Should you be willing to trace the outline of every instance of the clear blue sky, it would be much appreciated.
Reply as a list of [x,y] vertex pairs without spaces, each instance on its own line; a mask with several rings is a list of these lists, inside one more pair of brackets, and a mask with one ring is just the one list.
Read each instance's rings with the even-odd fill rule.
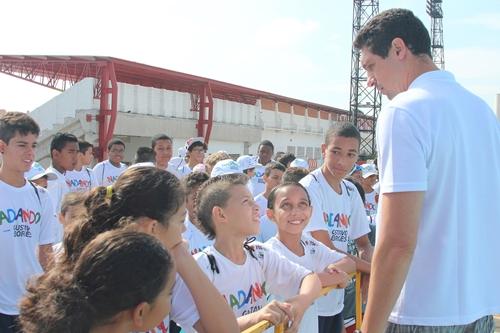
[[[279,0],[144,1],[29,1],[4,1],[0,23],[2,34],[1,54],[90,55],[111,56],[220,80],[305,100],[348,109],[349,101],[352,1],[313,0],[309,1]],[[444,0],[444,36],[446,69],[452,71],[463,85],[482,97],[493,108],[495,95],[500,93],[500,0]],[[0,73],[0,109],[24,111],[33,109],[59,93]],[[396,7],[412,9],[429,28],[431,19],[425,14],[425,0],[380,0],[380,10]]]

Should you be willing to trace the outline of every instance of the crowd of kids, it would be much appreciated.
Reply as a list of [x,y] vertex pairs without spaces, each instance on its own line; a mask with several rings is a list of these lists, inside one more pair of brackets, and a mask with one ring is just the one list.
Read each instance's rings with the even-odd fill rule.
[[[0,117],[0,152],[3,156],[0,171],[0,247],[2,251],[0,285],[0,332],[180,332],[239,332],[265,319],[274,324],[285,323],[287,332],[344,332],[344,289],[349,283],[351,274],[357,270],[370,274],[371,244],[365,239],[374,221],[377,196],[374,187],[377,173],[374,165],[363,166],[361,189],[370,196],[364,205],[354,184],[345,180],[356,162],[359,145],[359,132],[350,124],[339,124],[328,132],[322,146],[324,165],[310,172],[308,163],[290,154],[281,155],[280,162],[273,160],[274,146],[269,140],[261,141],[256,156],[244,155],[234,161],[227,152],[219,151],[204,157],[208,147],[202,138],[190,138],[181,152],[186,155],[173,158],[173,140],[164,134],[154,136],[150,147],[140,147],[131,166],[124,164],[125,142],[116,138],[107,145],[107,159],[92,167],[94,146],[68,133],[56,133],[50,146],[51,164],[46,170],[34,159],[39,127],[27,114],[10,112]],[[347,253],[347,241],[355,239],[360,257]],[[321,287],[338,288],[324,296],[320,296]]]

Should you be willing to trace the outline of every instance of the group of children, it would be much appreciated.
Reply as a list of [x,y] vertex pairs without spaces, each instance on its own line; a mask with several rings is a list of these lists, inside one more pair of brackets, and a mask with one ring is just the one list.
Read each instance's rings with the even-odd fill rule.
[[[362,204],[360,195],[352,184],[341,179],[349,173],[356,159],[347,152],[352,162],[333,163],[332,158],[340,154],[346,129],[352,130],[352,125],[341,124],[329,130],[323,147],[324,166],[308,175],[308,170],[271,161],[275,147],[266,139],[259,147],[258,158],[243,156],[236,163],[224,152],[214,153],[204,160],[206,145],[199,137],[186,142],[187,158],[172,165],[172,140],[166,135],[155,136],[152,141],[152,159],[127,167],[122,163],[125,146],[121,140],[112,140],[108,146],[109,159],[89,169],[92,146],[69,134],[56,135],[51,150],[52,166],[42,173],[48,180],[47,189],[26,179],[24,174],[32,167],[39,127],[27,114],[9,112],[0,118],[0,152],[3,156],[0,171],[0,245],[3,255],[0,262],[9,274],[0,275],[0,332],[158,332],[177,331],[179,326],[186,332],[239,332],[265,319],[275,324],[285,323],[287,332],[343,332],[343,289],[350,279],[349,274],[359,270],[369,274],[370,268],[367,262],[347,253],[347,247],[337,245],[338,230],[326,235],[329,242],[323,242],[323,221],[329,227],[330,216],[325,218],[321,195],[311,191],[310,183],[324,176],[329,189],[349,196],[349,205]],[[336,224],[355,240],[368,234],[368,221],[351,229],[351,210],[356,220],[357,209],[351,209]],[[334,286],[338,289],[320,297],[321,287]],[[361,240],[360,252],[370,248]],[[332,186],[331,179],[340,182],[339,188]],[[87,174],[89,183],[81,181]],[[200,172],[200,163],[206,172]]]

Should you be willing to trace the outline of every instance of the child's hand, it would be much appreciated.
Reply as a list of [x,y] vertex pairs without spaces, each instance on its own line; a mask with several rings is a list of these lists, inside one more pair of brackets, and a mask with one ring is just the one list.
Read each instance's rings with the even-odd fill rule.
[[327,267],[325,270],[326,273],[330,274],[331,278],[331,283],[335,285],[339,288],[345,288],[350,280],[350,276],[346,273],[344,271],[340,270],[334,266],[330,265],[332,266]]
[[301,295],[297,295],[286,301],[292,305],[293,319],[290,319],[288,326],[285,326],[285,333],[294,333],[298,332],[301,320],[305,312],[310,305]]
[[294,318],[291,304],[283,302],[279,302],[275,300],[273,300],[256,313],[258,313],[258,321],[266,320],[270,322],[274,325],[277,325],[281,323],[285,323],[285,325]]

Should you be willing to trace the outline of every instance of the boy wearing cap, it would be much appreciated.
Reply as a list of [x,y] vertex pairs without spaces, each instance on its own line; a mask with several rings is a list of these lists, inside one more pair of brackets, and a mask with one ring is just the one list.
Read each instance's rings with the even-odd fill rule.
[[177,169],[182,178],[190,173],[191,173],[193,168],[198,164],[203,163],[207,146],[204,141],[204,138],[200,137],[195,137],[187,140],[185,146],[187,153],[187,164],[182,166]]
[[374,185],[378,182],[378,172],[375,164],[364,164],[361,166],[362,170],[362,178],[361,185],[365,193],[365,209],[371,225],[372,227],[375,223],[375,218],[377,213],[378,199],[378,192],[374,189]]
[[45,170],[42,165],[41,165],[37,162],[33,162],[31,169],[27,172],[25,174],[25,178],[31,182],[37,185],[46,189],[48,185],[48,180],[53,180],[57,179],[57,175],[54,173],[50,171]]
[[93,169],[95,175],[100,186],[105,186],[112,185],[123,172],[127,169],[127,165],[121,162],[123,161],[125,150],[125,144],[122,140],[118,139],[113,139],[109,141],[107,146],[108,154],[108,160],[103,161],[95,165]]
[[25,286],[29,278],[42,273],[52,259],[52,245],[56,240],[53,228],[57,223],[49,194],[46,190],[31,183],[25,179],[24,174],[31,168],[35,155],[35,149],[40,128],[32,118],[22,112],[8,112],[0,117],[0,150],[3,162],[0,168],[0,249],[0,265],[1,269],[0,280],[0,332],[7,333],[20,331],[17,321],[19,310],[17,305],[25,291]]
[[67,171],[65,174],[65,178],[67,183],[69,187],[69,192],[85,192],[89,191],[93,188],[98,186],[97,179],[92,169],[87,166],[91,164],[94,157],[93,154],[93,146],[91,143],[84,141],[80,141],[78,144],[79,150],[77,156],[77,163],[73,170]]

